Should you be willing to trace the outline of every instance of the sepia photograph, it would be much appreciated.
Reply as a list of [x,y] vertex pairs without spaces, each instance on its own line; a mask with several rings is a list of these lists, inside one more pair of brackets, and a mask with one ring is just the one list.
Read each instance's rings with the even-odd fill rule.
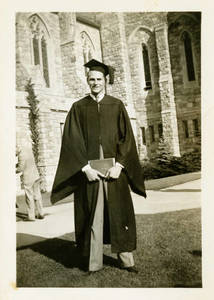
[[212,46],[214,42],[213,28],[212,5],[209,0],[177,1],[160,0],[106,3],[61,0],[62,3],[21,1],[16,4],[9,0],[1,5],[0,32],[1,49],[0,64],[2,72],[1,81],[0,136],[1,140],[0,171],[0,299],[17,300],[99,299],[192,300],[213,300],[214,241],[213,236],[213,172],[214,168],[212,131],[214,112],[212,91],[214,74],[213,51]]
[[200,63],[201,45],[201,11],[159,12],[140,12],[16,12],[16,174],[17,186],[16,209],[17,249],[17,287],[133,287],[144,288],[167,287],[202,288],[201,200],[201,67]]

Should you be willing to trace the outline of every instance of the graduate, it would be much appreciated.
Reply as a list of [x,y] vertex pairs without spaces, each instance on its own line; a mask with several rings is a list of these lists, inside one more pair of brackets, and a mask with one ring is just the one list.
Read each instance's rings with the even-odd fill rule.
[[[53,204],[74,192],[75,234],[76,242],[87,263],[87,270],[92,273],[103,268],[103,244],[111,244],[111,251],[117,255],[120,268],[137,273],[132,251],[136,249],[136,226],[133,205],[130,192],[130,188],[139,195],[146,197],[143,172],[137,153],[135,140],[129,118],[126,110],[123,101],[105,94],[105,87],[109,76],[109,83],[113,85],[115,69],[96,60],[92,59],[84,66],[88,68],[87,80],[91,93],[73,104],[67,116],[64,128],[60,156],[52,190],[51,199]],[[104,173],[102,168],[107,168]],[[101,168],[97,167],[97,161]]]

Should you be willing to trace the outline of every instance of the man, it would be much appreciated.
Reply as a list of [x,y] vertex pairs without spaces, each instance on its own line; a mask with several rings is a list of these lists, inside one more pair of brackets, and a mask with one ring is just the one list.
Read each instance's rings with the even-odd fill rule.
[[31,145],[26,137],[26,141],[19,146],[17,141],[16,150],[16,154],[18,158],[18,162],[16,166],[16,172],[22,174],[23,184],[25,193],[25,197],[27,208],[28,217],[25,221],[35,221],[35,219],[44,219],[42,199],[40,188],[40,177],[36,165]]
[[[106,75],[110,77],[109,83],[113,83],[113,68],[93,59],[85,65],[89,70],[87,79],[91,92],[88,96],[74,103],[66,118],[59,162],[53,186],[51,198],[52,204],[74,192],[75,230],[76,242],[82,253],[87,259],[89,271],[93,272],[101,269],[103,265],[103,243],[111,244],[112,253],[117,253],[121,267],[131,272],[136,272],[132,251],[136,249],[136,228],[134,212],[129,187],[138,194],[146,197],[143,174],[138,158],[135,141],[127,112],[121,100],[105,95]],[[110,167],[105,175],[90,166],[89,161],[111,157],[117,162]]]

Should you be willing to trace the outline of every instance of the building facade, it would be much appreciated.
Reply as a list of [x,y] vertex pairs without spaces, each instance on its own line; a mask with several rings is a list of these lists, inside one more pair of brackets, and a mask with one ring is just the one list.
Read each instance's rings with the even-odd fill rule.
[[89,92],[86,80],[86,68],[82,65],[93,57],[116,68],[114,85],[107,85],[106,92],[111,95],[120,98],[124,103],[128,111],[133,128],[139,153],[140,159],[149,158],[155,154],[160,137],[163,137],[172,155],[178,156],[197,147],[200,140],[200,79],[201,75],[200,62],[200,43],[201,17],[199,12],[86,12],[56,12],[16,13],[16,129],[21,140],[31,136],[29,114],[30,108],[27,98],[26,86],[30,78],[38,101],[38,165],[42,180],[42,190],[50,190],[58,161],[63,127],[67,113],[73,103]]

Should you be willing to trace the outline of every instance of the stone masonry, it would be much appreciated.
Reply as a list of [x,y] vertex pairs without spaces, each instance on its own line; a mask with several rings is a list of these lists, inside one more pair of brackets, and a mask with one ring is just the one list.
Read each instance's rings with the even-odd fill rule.
[[[152,157],[157,149],[160,136],[163,136],[168,145],[168,149],[173,155],[178,156],[200,146],[200,12],[194,12],[60,12],[56,13],[46,12],[18,12],[16,18],[16,129],[21,144],[27,136],[31,136],[29,125],[29,106],[26,100],[27,95],[25,88],[29,79],[33,81],[35,93],[39,102],[39,159],[38,166],[42,180],[42,191],[50,191],[59,157],[63,127],[67,113],[73,102],[85,96],[89,91],[86,80],[86,71],[83,64],[91,58],[101,60],[115,68],[115,82],[112,86],[108,85],[106,90],[108,94],[122,99],[128,111],[133,128],[139,154],[141,160]],[[189,47],[193,58],[194,80],[189,80],[187,74],[187,63],[183,37],[185,34],[190,37],[191,43]],[[151,79],[149,89],[147,85],[148,71]],[[145,60],[145,49],[147,49],[147,66]]]

